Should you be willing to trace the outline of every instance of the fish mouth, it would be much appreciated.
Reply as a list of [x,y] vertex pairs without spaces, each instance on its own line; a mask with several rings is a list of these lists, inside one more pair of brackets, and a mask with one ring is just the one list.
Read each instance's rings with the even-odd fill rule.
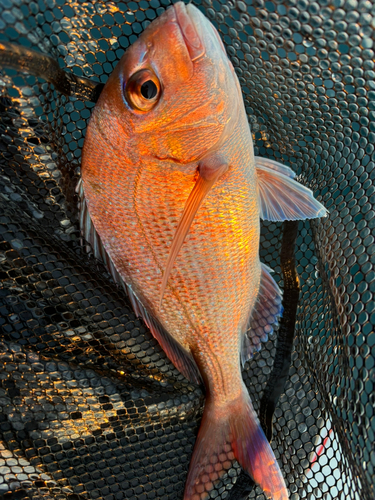
[[179,2],[173,5],[177,21],[185,42],[188,51],[192,62],[196,61],[205,55],[206,51],[202,38],[199,36],[197,27],[194,21],[195,16],[193,11],[194,7],[190,4],[186,6],[183,2]]

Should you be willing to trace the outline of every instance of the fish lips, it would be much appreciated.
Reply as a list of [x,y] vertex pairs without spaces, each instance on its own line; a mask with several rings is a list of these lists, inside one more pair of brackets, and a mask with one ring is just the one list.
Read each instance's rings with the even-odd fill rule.
[[191,9],[191,5],[186,6],[183,2],[178,2],[173,6],[179,26],[192,62],[196,61],[205,55],[206,51],[203,43],[199,35],[194,22],[194,12],[195,8]]
[[222,41],[216,29],[212,24],[194,5],[190,4],[186,5],[182,2],[178,2],[172,6],[176,15],[176,19],[179,26],[192,62],[196,61],[204,56],[207,52],[211,52],[215,53],[217,49],[227,55]]

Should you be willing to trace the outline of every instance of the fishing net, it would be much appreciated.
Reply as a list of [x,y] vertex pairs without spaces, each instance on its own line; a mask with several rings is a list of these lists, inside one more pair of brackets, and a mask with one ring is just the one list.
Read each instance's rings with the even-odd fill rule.
[[[330,212],[328,218],[296,224],[262,223],[261,260],[275,270],[274,276],[283,290],[285,313],[279,330],[245,366],[243,377],[285,477],[291,500],[370,500],[374,498],[375,466],[375,335],[374,152],[375,136],[374,3],[368,0],[255,0],[237,1],[199,0],[194,2],[218,28],[241,83],[257,155],[279,160],[292,167]],[[0,323],[2,330],[0,355],[0,492],[6,499],[30,498],[35,499],[180,500],[205,400],[202,388],[192,385],[173,367],[142,321],[134,315],[124,292],[113,283],[103,264],[96,260],[80,239],[75,188],[80,176],[80,158],[87,122],[94,105],[73,90],[69,97],[56,90],[60,85],[14,69],[2,69],[0,80],[0,176]],[[133,43],[145,27],[169,5],[169,1],[0,0],[0,44],[8,40],[51,56],[67,73],[104,83],[128,46]],[[210,498],[234,500],[266,499],[236,463],[210,493]]]

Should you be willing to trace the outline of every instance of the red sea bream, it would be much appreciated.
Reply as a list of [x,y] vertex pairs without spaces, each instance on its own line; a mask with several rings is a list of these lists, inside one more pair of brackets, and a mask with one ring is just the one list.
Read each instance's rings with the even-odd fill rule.
[[178,2],[153,21],[124,55],[108,80],[90,119],[82,155],[82,180],[80,185],[82,229],[87,240],[92,242],[98,255],[103,255],[111,271],[122,278],[136,313],[142,316],[174,365],[192,382],[205,383],[206,403],[186,482],[184,500],[205,500],[216,481],[228,470],[235,458],[272,500],[288,500],[288,495],[284,480],[273,452],[262,431],[241,375],[241,367],[267,338],[282,312],[281,293],[267,267],[259,261],[260,219],[278,221],[322,217],[327,213],[309,190],[295,181],[293,171],[277,162],[255,157],[252,140],[238,80],[215,28],[196,7]]

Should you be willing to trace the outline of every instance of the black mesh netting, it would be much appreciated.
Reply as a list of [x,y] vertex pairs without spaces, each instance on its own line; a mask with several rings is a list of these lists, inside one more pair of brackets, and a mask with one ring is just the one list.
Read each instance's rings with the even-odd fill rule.
[[[181,500],[204,401],[202,390],[188,383],[174,368],[142,322],[133,313],[124,292],[113,283],[103,266],[82,248],[79,233],[75,187],[79,178],[81,148],[93,103],[61,95],[49,82],[6,68],[0,75],[1,138],[0,207],[0,323],[3,331],[0,352],[0,492],[6,498],[140,500]],[[375,436],[375,306],[374,181],[375,105],[374,54],[375,4],[368,0],[259,0],[235,1],[199,0],[194,2],[217,27],[241,82],[257,155],[278,159],[291,166],[329,210],[329,218],[299,224],[295,256],[301,286],[290,364],[287,340],[270,339],[244,370],[244,378],[257,411],[277,405],[273,414],[272,445],[284,473],[291,500],[340,499],[370,500],[374,498]],[[0,0],[0,39],[21,44],[52,56],[68,72],[104,83],[123,53],[148,24],[167,7],[169,1]],[[211,499],[265,499],[236,464],[211,493]],[[273,269],[282,289],[285,284],[280,256],[284,225],[266,222],[262,225],[261,259]],[[273,395],[279,391],[272,373],[275,357],[288,360],[289,371],[278,402]],[[285,321],[293,336],[294,317],[287,306]]]

